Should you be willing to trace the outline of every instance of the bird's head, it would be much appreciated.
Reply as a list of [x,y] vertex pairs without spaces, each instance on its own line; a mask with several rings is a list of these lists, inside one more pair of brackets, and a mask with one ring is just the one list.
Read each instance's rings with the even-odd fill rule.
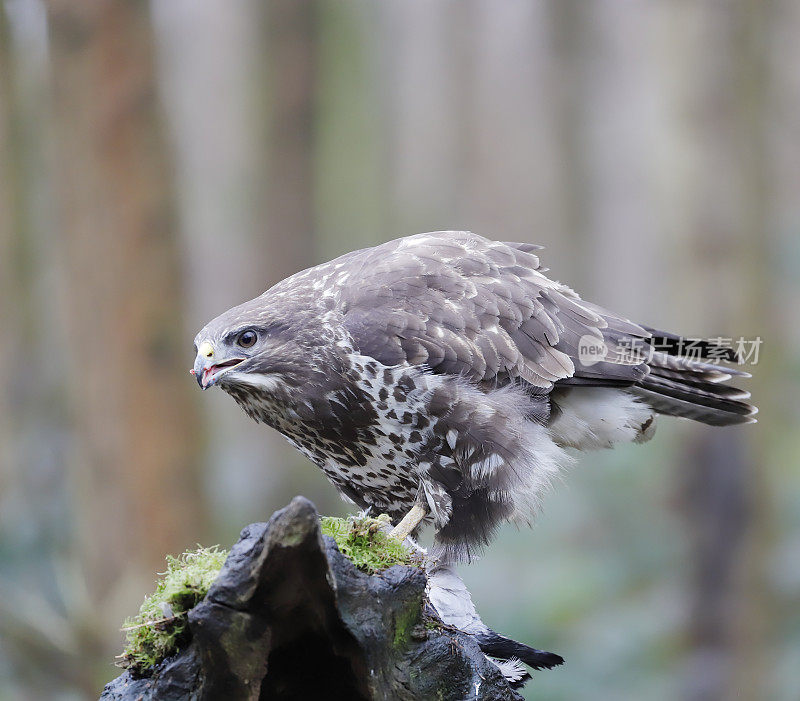
[[304,330],[299,320],[285,314],[277,314],[261,297],[227,311],[207,324],[195,337],[196,358],[192,370],[200,387],[204,389],[217,385],[227,390],[243,385],[268,391],[301,387],[307,372],[309,349],[303,340]]

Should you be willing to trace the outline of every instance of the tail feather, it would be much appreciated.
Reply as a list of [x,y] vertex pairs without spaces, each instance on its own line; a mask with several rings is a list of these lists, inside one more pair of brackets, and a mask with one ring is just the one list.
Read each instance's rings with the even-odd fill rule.
[[753,406],[751,413],[747,415],[732,413],[723,409],[705,406],[672,397],[639,387],[633,387],[630,391],[641,398],[658,413],[691,419],[710,425],[721,426],[757,422],[753,414],[757,413],[757,409]]
[[697,384],[703,386],[709,386],[709,390],[713,389],[725,392],[729,398],[736,398],[745,399],[750,396],[750,392],[731,385],[721,384],[733,378],[732,375],[720,369],[720,371],[715,373],[710,373],[702,370],[698,370],[692,374],[692,379],[688,379],[687,374],[685,370],[673,370],[661,367],[650,366],[650,375],[685,383]]
[[652,336],[647,341],[654,347],[663,352],[672,356],[684,356],[690,354],[699,359],[708,359],[719,360],[734,363],[741,363],[742,359],[737,350],[729,345],[725,345],[722,339],[717,340],[711,339],[690,339],[668,332],[641,325]]
[[730,349],[711,342],[700,342],[692,345],[693,358],[689,358],[679,354],[686,349],[677,336],[665,332],[648,329],[659,342],[657,347],[666,349],[653,352],[647,362],[650,372],[631,387],[633,392],[643,399],[659,413],[683,417],[718,426],[734,424],[755,422],[756,407],[744,401],[750,397],[750,393],[735,386],[723,384],[734,376],[749,377],[749,373],[737,369],[706,362],[702,360],[722,358],[731,361],[738,361],[736,354]]
[[[723,339],[690,339],[621,319],[590,303],[582,303],[589,309],[598,313],[608,324],[601,332],[609,352],[602,361],[588,365],[579,363],[571,377],[556,381],[556,386],[619,387],[638,397],[658,413],[688,418],[712,425],[725,425],[755,422],[756,407],[746,401],[751,393],[726,383],[733,378],[748,378],[750,374],[736,367],[721,364],[721,361],[740,365],[745,361],[740,352]],[[581,358],[576,350],[571,347],[570,356]]]
[[732,385],[717,383],[711,383],[695,378],[690,375],[682,377],[676,375],[672,377],[664,376],[655,370],[641,383],[646,387],[655,391],[661,391],[666,395],[681,398],[710,406],[715,406],[717,402],[727,402],[729,411],[744,413],[749,405],[737,400],[749,399],[750,395],[747,391]]

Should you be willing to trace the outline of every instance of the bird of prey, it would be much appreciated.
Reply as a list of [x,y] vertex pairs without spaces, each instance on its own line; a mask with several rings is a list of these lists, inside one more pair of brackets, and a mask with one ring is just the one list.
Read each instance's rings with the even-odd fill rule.
[[402,540],[425,522],[433,522],[438,558],[457,562],[487,543],[502,521],[529,522],[549,481],[571,460],[568,449],[587,450],[649,439],[658,413],[719,425],[753,422],[756,409],[745,401],[750,394],[726,383],[733,377],[748,374],[716,362],[738,360],[733,350],[711,341],[697,342],[689,358],[679,336],[637,324],[581,298],[572,289],[545,276],[533,244],[496,242],[469,232],[449,231],[413,235],[350,253],[287,278],[258,297],[229,310],[208,323],[195,338],[196,358],[192,372],[203,389],[217,385],[230,394],[251,418],[275,428],[323,471],[341,494],[361,508],[390,515]]

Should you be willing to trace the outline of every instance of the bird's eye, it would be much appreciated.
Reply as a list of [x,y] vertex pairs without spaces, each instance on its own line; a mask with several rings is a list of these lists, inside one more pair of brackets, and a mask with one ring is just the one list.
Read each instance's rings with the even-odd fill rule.
[[245,348],[250,348],[255,344],[257,339],[257,335],[255,331],[248,329],[239,334],[236,341],[239,346]]

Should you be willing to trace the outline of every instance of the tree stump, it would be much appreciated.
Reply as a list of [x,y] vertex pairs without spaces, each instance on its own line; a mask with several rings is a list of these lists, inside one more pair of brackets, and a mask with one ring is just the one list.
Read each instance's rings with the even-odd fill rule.
[[487,658],[474,637],[442,623],[425,603],[426,572],[419,568],[396,565],[374,576],[361,572],[340,553],[333,539],[321,534],[318,515],[312,503],[299,496],[267,522],[246,526],[205,599],[187,614],[191,640],[182,650],[155,666],[147,676],[137,676],[129,670],[107,685],[100,699],[108,700],[159,699],[328,699],[367,700],[456,699],[496,700],[521,699],[498,669]]

